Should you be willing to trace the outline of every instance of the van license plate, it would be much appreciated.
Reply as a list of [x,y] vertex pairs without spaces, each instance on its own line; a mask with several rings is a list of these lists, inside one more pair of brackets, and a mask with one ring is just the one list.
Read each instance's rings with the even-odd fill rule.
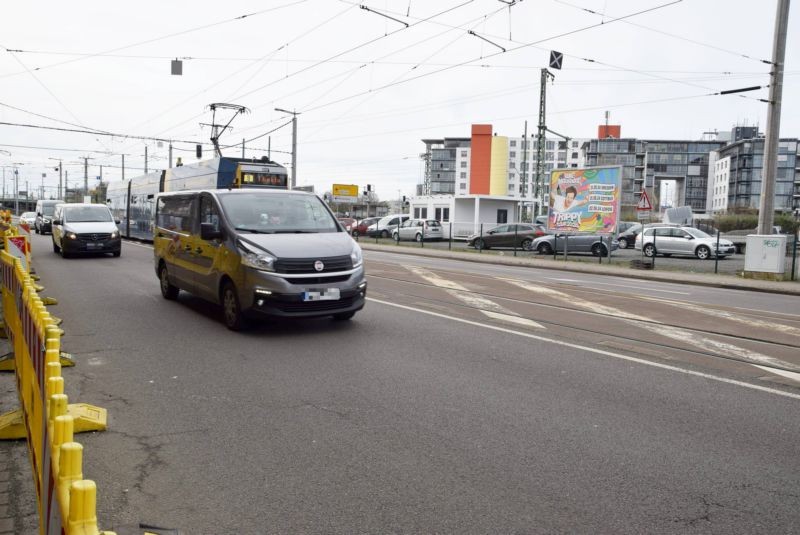
[[328,288],[330,289],[319,290],[315,290],[304,292],[303,297],[303,301],[312,301],[335,300],[340,300],[340,290],[337,288]]

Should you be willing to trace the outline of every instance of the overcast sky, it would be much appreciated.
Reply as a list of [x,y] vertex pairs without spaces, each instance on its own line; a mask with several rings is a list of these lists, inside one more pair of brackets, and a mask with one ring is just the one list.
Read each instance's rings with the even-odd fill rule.
[[[326,0],[71,2],[4,2],[0,31],[0,121],[170,139],[185,163],[196,161],[193,143],[209,141],[210,103],[223,102],[246,106],[250,112],[236,117],[222,139],[223,146],[262,136],[246,144],[248,157],[265,155],[270,143],[274,160],[290,166],[291,132],[287,116],[274,107],[298,110],[298,185],[313,184],[321,194],[335,183],[372,184],[383,200],[411,194],[422,177],[422,138],[469,137],[472,123],[492,123],[498,135],[521,136],[527,119],[529,133],[535,131],[538,115],[540,68],[546,66],[550,49],[565,53],[564,63],[548,90],[548,127],[571,137],[593,137],[609,109],[612,124],[621,124],[623,137],[697,139],[710,130],[728,131],[735,124],[766,126],[766,89],[735,96],[704,96],[722,90],[769,84],[769,66],[759,60],[771,58],[776,0],[523,0],[510,7],[502,0],[362,0],[364,5],[395,20],[360,8],[358,2]],[[103,180],[121,180],[121,154],[125,154],[126,177],[142,174],[147,144],[150,170],[167,167],[167,145],[152,141],[0,125],[0,166],[19,164],[21,181],[33,188],[58,184],[52,158],[63,158],[72,185],[83,180],[83,156],[89,157],[90,186],[103,165]],[[781,133],[787,137],[800,137],[800,16],[796,2],[790,13]],[[183,76],[170,75],[170,59],[183,58]],[[241,156],[241,146],[224,150],[224,155]],[[6,168],[7,191],[12,191],[10,168]],[[216,122],[227,122],[231,115],[222,112]],[[204,159],[212,157],[211,147],[204,147]]]

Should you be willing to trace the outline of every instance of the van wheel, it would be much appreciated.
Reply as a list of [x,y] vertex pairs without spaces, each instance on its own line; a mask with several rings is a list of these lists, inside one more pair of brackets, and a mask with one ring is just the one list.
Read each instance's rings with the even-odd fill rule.
[[164,264],[160,268],[159,273],[160,287],[162,295],[165,299],[171,300],[175,300],[180,292],[179,288],[173,285],[169,282],[169,278],[167,268]]
[[336,321],[345,321],[349,320],[353,318],[355,314],[355,310],[350,312],[335,314],[333,315],[333,319]]
[[247,325],[247,321],[242,312],[237,292],[235,286],[229,281],[224,284],[222,292],[222,301],[225,323],[228,329],[235,331],[239,331],[245,329]]
[[121,255],[121,251],[116,251],[112,253],[114,257],[120,257]]

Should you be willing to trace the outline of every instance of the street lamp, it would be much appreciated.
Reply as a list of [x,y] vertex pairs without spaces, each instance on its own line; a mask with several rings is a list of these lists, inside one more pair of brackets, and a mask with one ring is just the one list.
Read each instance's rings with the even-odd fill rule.
[[294,189],[296,184],[296,156],[297,134],[297,116],[300,112],[286,110],[281,108],[274,108],[276,111],[293,115],[292,124],[292,178],[290,186],[290,189]]
[[57,160],[59,163],[58,167],[53,170],[58,170],[59,174],[58,200],[59,199],[63,199],[62,194],[62,172],[63,168],[62,161],[60,158],[54,158],[50,157],[49,160]]

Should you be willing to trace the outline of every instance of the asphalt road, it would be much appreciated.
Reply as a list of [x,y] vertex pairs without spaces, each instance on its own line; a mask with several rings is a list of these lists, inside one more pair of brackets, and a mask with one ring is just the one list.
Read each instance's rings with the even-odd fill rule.
[[[185,533],[786,533],[800,526],[800,420],[796,417],[800,394],[792,369],[800,364],[798,298],[657,284],[661,304],[634,288],[608,287],[625,279],[580,276],[549,271],[469,265],[372,252],[366,253],[371,299],[351,323],[318,320],[270,323],[240,335],[225,330],[219,310],[184,293],[176,303],[161,299],[149,247],[125,243],[121,258],[62,259],[50,252],[49,237],[34,237],[34,263],[48,294],[61,300],[52,312],[65,320],[63,348],[76,356],[78,367],[63,370],[69,399],[107,407],[110,430],[78,437],[85,447],[84,474],[99,484],[98,517],[102,528],[133,534],[140,522],[181,530]],[[681,308],[688,295],[703,308]]]

